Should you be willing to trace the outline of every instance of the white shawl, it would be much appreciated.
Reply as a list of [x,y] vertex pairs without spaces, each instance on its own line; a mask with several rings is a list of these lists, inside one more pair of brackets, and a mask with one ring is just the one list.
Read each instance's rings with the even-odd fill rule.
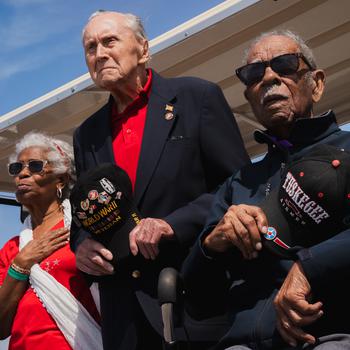
[[[29,281],[34,291],[48,312],[52,317],[70,345],[75,350],[103,350],[101,331],[100,327],[97,323],[85,308],[72,294],[68,289],[58,282],[55,278],[40,267],[39,264],[34,264],[31,269]],[[19,249],[21,250],[27,243],[33,239],[31,220],[29,215],[24,222],[24,227],[20,234],[20,242]],[[70,227],[71,219],[70,202],[66,199],[63,203],[64,215],[64,227]]]

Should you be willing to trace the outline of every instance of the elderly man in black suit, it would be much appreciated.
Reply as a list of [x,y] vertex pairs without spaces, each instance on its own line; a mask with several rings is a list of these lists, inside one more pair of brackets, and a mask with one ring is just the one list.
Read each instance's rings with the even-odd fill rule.
[[144,218],[130,233],[130,250],[133,255],[143,255],[144,261],[137,269],[129,273],[124,273],[111,265],[112,253],[99,243],[91,239],[88,233],[76,227],[72,228],[71,245],[76,254],[79,269],[91,275],[104,276],[100,281],[101,308],[104,349],[161,349],[161,321],[159,307],[156,302],[156,288],[159,271],[165,266],[179,266],[185,253],[203,227],[215,190],[227,177],[249,161],[236,122],[220,88],[215,84],[196,78],[165,79],[146,66],[150,56],[147,38],[140,20],[135,15],[100,11],[91,16],[83,32],[83,42],[86,61],[91,76],[96,85],[111,93],[108,103],[82,124],[74,133],[74,146],[78,176],[101,163],[113,161],[127,172],[132,183],[135,203]]

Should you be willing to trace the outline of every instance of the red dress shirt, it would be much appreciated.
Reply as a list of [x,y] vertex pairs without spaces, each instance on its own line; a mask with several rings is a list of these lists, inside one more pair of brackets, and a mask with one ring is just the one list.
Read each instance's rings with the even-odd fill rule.
[[148,69],[148,79],[143,89],[135,100],[128,105],[122,113],[118,113],[116,104],[113,105],[111,118],[112,136],[112,145],[115,161],[117,165],[127,172],[131,181],[133,189],[134,190],[136,178],[136,174],[141,147],[147,111],[149,97],[151,89],[152,79],[152,71]]

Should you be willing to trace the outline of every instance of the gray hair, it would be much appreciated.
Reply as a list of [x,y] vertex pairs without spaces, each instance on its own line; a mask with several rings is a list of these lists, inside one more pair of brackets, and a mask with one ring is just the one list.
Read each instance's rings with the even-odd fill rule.
[[84,36],[85,29],[87,24],[94,18],[101,15],[106,14],[118,14],[124,17],[126,21],[126,25],[134,32],[136,38],[140,40],[148,40],[147,37],[142,21],[139,17],[133,14],[129,13],[123,13],[112,11],[103,10],[99,10],[93,13],[92,13],[87,22],[83,30],[83,34]]
[[317,67],[316,61],[314,55],[312,51],[306,44],[304,40],[296,33],[290,30],[283,29],[279,30],[275,30],[267,32],[262,33],[254,39],[248,48],[244,53],[243,58],[243,64],[247,64],[247,59],[250,51],[258,42],[267,37],[274,36],[284,36],[289,38],[296,42],[299,47],[300,51],[304,56],[312,68],[312,69],[316,69]]
[[12,162],[17,161],[19,154],[24,150],[28,148],[37,147],[47,151],[47,159],[52,166],[53,172],[58,175],[65,174],[69,175],[69,183],[64,187],[63,192],[62,200],[69,197],[70,191],[74,185],[76,178],[73,147],[69,143],[47,135],[43,133],[35,132],[30,132],[23,137],[16,145],[15,152],[9,157],[9,161]]

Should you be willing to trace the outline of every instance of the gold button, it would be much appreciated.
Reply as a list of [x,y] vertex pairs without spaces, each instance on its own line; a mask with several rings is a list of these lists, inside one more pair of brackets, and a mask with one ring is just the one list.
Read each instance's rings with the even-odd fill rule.
[[138,270],[134,270],[131,275],[132,275],[132,277],[136,279],[139,278],[140,278],[141,274],[142,273]]

